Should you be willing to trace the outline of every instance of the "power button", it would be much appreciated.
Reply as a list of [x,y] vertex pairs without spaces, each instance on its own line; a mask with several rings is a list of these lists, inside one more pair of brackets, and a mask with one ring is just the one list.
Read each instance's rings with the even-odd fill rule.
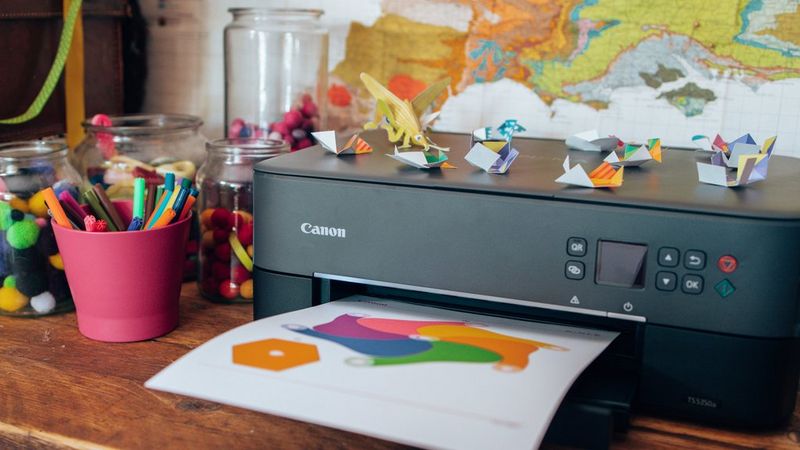
[[718,259],[717,263],[718,269],[724,273],[729,274],[733,272],[737,269],[738,263],[735,257],[731,255],[723,255]]

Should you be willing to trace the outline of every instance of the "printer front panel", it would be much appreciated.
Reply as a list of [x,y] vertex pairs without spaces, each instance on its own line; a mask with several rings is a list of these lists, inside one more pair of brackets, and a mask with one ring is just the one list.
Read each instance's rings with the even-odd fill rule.
[[326,274],[544,305],[585,313],[704,331],[756,337],[787,337],[796,336],[800,241],[800,225],[796,222],[738,218],[495,195],[276,175],[256,172],[256,207],[255,266],[265,270],[303,277]]

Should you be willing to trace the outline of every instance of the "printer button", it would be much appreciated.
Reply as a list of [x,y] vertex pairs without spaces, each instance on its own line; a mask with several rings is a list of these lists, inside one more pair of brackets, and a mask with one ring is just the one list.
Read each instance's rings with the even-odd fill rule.
[[568,279],[577,280],[582,280],[585,276],[585,267],[583,263],[579,261],[567,261],[565,268],[565,274]]
[[573,256],[581,257],[586,255],[587,251],[587,240],[579,237],[570,237],[567,242],[567,251],[568,255]]
[[688,269],[696,270],[700,270],[704,268],[706,264],[706,255],[703,251],[697,250],[688,250],[685,255],[684,266]]
[[677,276],[674,272],[661,271],[656,274],[656,289],[663,291],[674,291],[677,286]]
[[658,254],[658,265],[666,267],[676,267],[679,263],[679,250],[675,248],[668,247],[664,247],[659,249]]
[[688,274],[683,276],[681,288],[684,293],[693,295],[697,295],[703,292],[703,279],[701,276],[693,274]]

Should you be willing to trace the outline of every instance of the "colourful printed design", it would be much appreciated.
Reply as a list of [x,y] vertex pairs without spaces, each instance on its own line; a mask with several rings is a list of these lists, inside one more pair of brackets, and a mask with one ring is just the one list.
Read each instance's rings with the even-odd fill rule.
[[417,321],[366,317],[344,314],[329,322],[309,328],[303,325],[289,324],[284,328],[309,336],[335,342],[366,356],[347,359],[348,364],[360,366],[380,366],[430,362],[494,363],[497,370],[512,372],[521,371],[527,367],[530,354],[540,349],[563,351],[569,350],[557,345],[509,336],[491,331],[460,321]]
[[232,351],[232,360],[234,364],[242,365],[275,371],[280,371],[318,361],[319,357],[318,351],[315,345],[289,341],[281,339],[267,339],[234,345]]

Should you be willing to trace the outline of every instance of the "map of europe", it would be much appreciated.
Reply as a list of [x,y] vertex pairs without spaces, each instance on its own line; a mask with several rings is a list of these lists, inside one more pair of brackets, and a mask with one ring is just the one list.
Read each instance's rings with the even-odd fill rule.
[[591,128],[632,141],[660,137],[668,145],[690,147],[693,134],[736,136],[749,132],[762,139],[778,134],[777,152],[800,156],[800,52],[800,0],[384,0],[379,3],[380,15],[369,23],[361,23],[355,10],[346,35],[343,58],[333,68],[328,92],[331,120],[340,127],[343,122],[362,123],[372,114],[373,102],[359,80],[359,72],[368,72],[402,98],[411,98],[431,83],[448,76],[452,80],[447,94],[437,101],[443,112],[435,128],[450,131],[466,131],[500,123],[507,118],[518,118],[532,136],[561,138]]

